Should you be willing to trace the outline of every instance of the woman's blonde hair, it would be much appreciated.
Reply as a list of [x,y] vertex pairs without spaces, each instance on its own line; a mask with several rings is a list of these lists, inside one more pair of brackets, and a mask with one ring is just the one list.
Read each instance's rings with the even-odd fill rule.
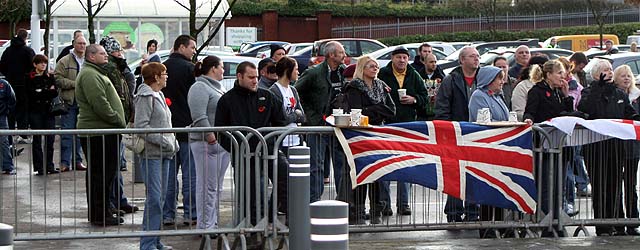
[[565,70],[565,68],[561,62],[557,60],[551,60],[546,62],[545,62],[542,67],[540,65],[534,64],[536,65],[531,66],[530,77],[531,82],[536,83],[546,80],[547,76],[547,73],[552,73],[561,70]]
[[631,92],[633,89],[638,90],[637,86],[635,84],[636,80],[634,75],[629,65],[624,64],[617,67],[614,71],[613,75],[614,83],[616,82],[615,80],[618,76],[627,73],[632,76],[631,77],[632,82],[628,88],[624,90],[627,94]]
[[372,61],[378,64],[378,62],[370,56],[368,55],[364,55],[359,58],[356,64],[356,68],[354,73],[353,78],[363,79],[363,74],[365,65],[370,61]]

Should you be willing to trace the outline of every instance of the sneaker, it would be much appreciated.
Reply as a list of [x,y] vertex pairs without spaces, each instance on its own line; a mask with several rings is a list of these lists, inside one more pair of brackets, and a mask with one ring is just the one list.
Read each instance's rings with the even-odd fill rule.
[[2,174],[5,175],[16,175],[16,171],[15,169],[13,170],[6,170],[2,171]]
[[175,225],[175,223],[174,219],[164,219],[163,221],[163,225],[166,226],[171,226]]
[[22,136],[18,136],[16,140],[15,140],[17,144],[31,144],[32,142],[31,138],[29,137],[25,137],[23,138]]

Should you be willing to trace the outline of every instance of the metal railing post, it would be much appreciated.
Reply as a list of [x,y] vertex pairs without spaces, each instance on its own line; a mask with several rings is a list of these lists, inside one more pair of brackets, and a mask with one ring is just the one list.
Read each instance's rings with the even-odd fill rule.
[[288,200],[290,249],[310,249],[311,242],[310,241],[310,217],[309,213],[310,187],[310,148],[303,146],[289,147],[289,166],[288,189]]
[[349,231],[348,220],[348,203],[332,200],[325,200],[312,203],[310,208],[311,214],[311,249],[316,250],[347,250],[348,248]]
[[0,223],[0,249],[3,250],[12,250],[13,248],[13,237],[14,235],[12,226],[6,224]]

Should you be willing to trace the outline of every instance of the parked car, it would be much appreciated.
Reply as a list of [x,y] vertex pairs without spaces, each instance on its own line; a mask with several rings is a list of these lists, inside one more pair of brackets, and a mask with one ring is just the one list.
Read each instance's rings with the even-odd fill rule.
[[[377,60],[379,65],[382,67],[386,66],[391,60],[391,52],[398,46],[392,46],[385,48],[381,49],[368,54],[368,55]],[[418,49],[422,43],[412,43],[406,44],[400,45],[408,49],[410,54],[409,60],[412,62],[416,59],[414,58],[419,55]],[[444,52],[434,48],[433,53],[438,60],[443,59],[447,56]]]
[[[496,57],[501,56],[505,57],[509,63],[510,66],[514,66],[516,62],[515,61],[515,47],[510,49],[499,49],[490,51],[486,53],[481,56],[480,61],[481,66],[491,65]],[[531,57],[540,54],[545,55],[551,60],[556,59],[560,57],[569,57],[575,52],[568,50],[556,48],[530,48]]]
[[471,45],[473,43],[469,42],[449,42],[448,44],[452,45],[456,50],[456,51],[460,49],[465,46]]
[[345,60],[345,64],[350,64],[353,59],[361,56],[378,50],[387,47],[387,46],[380,42],[376,40],[359,38],[336,38],[334,39],[327,39],[315,41],[312,47],[311,56],[312,54],[309,65],[315,65],[320,63],[324,61],[324,46],[327,42],[332,41],[336,41],[342,44],[348,57]]
[[445,54],[448,55],[453,53],[458,50],[452,45],[450,43],[437,41],[431,41],[426,43],[430,44],[433,48],[434,48],[439,50]]
[[[501,48],[516,48],[521,45],[525,45],[531,48],[536,48],[540,47],[538,39],[522,39],[514,41],[505,41],[493,42],[479,43],[468,45],[476,48],[481,56],[489,51]],[[437,64],[444,70],[449,68],[453,68],[459,66],[459,54],[461,50],[456,51],[448,56],[443,60],[439,60]]]
[[243,52],[238,53],[236,54],[237,56],[256,57],[258,56],[258,53],[263,53],[267,50],[270,54],[270,45],[275,44],[283,46],[289,43],[285,42],[265,42],[258,45],[253,45],[248,49]]
[[[291,55],[298,51],[302,50],[305,48],[310,47],[314,44],[312,43],[291,43],[293,44],[288,44],[284,46],[285,52],[286,50],[286,55],[290,56]],[[271,52],[270,50],[271,49],[259,52],[258,53],[256,57],[259,58],[263,59],[264,58],[271,57]]]
[[257,41],[255,42],[246,42],[241,44],[240,47],[240,48],[238,53],[242,53],[246,52],[254,47],[263,46],[266,44],[268,45],[273,44],[277,44],[283,46],[287,44],[288,44],[288,42],[278,41]]
[[614,69],[621,65],[629,65],[633,74],[637,76],[640,75],[640,52],[627,52],[625,53],[619,53],[610,55],[596,56],[588,62],[584,69],[587,74],[587,81],[590,82],[594,80],[590,74],[591,70],[596,63],[601,60],[608,60],[612,65]]
[[[600,34],[584,34],[580,35],[554,36],[544,40],[543,47],[549,46],[551,39],[556,38],[557,46],[561,48],[571,50],[576,52],[580,52],[585,51],[591,48],[600,46]],[[611,40],[615,46],[620,43],[617,35],[611,34],[603,34],[603,41]]]
[[298,70],[299,74],[301,74],[308,68],[311,56],[311,53],[312,47],[310,46],[298,51],[293,54],[289,55],[288,56],[296,60],[298,65]]
[[[214,50],[205,50],[200,53],[200,54],[198,58],[199,60],[209,55],[215,55],[219,57],[224,56],[234,56],[234,53],[222,51]],[[169,58],[171,50],[160,50],[155,53],[160,57],[161,62],[163,62]],[[129,67],[133,70],[137,68],[142,60],[140,57],[139,59],[129,62]]]

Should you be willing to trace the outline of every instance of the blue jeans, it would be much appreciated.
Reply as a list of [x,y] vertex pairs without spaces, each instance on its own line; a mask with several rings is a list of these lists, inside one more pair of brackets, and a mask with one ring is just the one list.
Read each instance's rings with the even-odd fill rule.
[[176,213],[176,207],[178,188],[178,182],[177,177],[178,169],[182,167],[182,191],[184,210],[184,217],[185,221],[197,220],[196,203],[196,175],[194,159],[189,146],[189,142],[179,142],[180,149],[177,156],[172,159],[169,164],[169,171],[168,184],[166,196],[166,201],[164,204],[164,213],[163,217],[165,221],[175,221]]
[[563,207],[565,211],[568,211],[568,206],[566,205],[571,205],[572,209],[575,202],[575,198],[576,192],[575,193],[576,181],[576,175],[574,175],[574,169],[580,168],[582,166],[576,165],[578,162],[575,157],[577,150],[575,149],[580,147],[567,147],[567,150],[573,151],[573,157],[569,157],[565,163],[566,169],[566,174],[564,178],[565,181],[563,189],[564,194],[563,203]]
[[[10,149],[10,146],[8,136],[0,136],[1,158],[2,156],[1,164],[2,162],[2,171],[11,171],[15,169],[13,164],[12,157],[12,153]],[[7,115],[0,115],[0,129],[8,129]]]
[[578,146],[574,147],[574,157],[573,155],[574,163],[574,168],[576,172],[575,179],[576,186],[578,190],[583,191],[587,191],[587,187],[590,182],[590,181],[586,168],[584,161],[584,157],[582,155],[582,146]]
[[121,208],[129,205],[127,198],[124,193],[124,189],[123,178],[121,173],[118,169],[118,171],[113,181],[112,186],[112,190],[110,194],[110,207],[113,208]]
[[[409,197],[410,183],[402,182],[397,182],[397,188],[396,207],[398,208],[409,207],[408,198]],[[383,181],[380,187],[380,200],[385,203],[378,205],[385,205],[380,207],[383,209],[391,208],[390,189],[390,181]]]
[[125,156],[126,151],[124,151],[124,144],[121,140],[120,145],[120,168],[126,168],[127,166],[127,158]]
[[[144,231],[154,231],[161,230],[162,220],[162,212],[164,200],[168,185],[170,159],[152,159],[140,158],[141,171],[144,177],[144,181],[146,188],[146,197],[144,211],[143,223],[142,223]],[[160,241],[160,237],[156,236],[150,236],[146,237],[141,237],[140,244],[140,250],[149,250],[162,249],[163,245]]]
[[[61,165],[67,166],[75,169],[75,164],[71,164],[72,160],[72,149],[74,145],[73,141],[74,135],[61,135],[60,144],[60,159]],[[69,108],[69,112],[66,114],[61,116],[61,125],[62,129],[75,129],[76,127],[78,111],[78,107],[76,103]],[[79,137],[75,136],[75,154],[75,163],[81,163],[83,160],[82,153],[83,155],[82,149],[80,145],[80,141]]]

